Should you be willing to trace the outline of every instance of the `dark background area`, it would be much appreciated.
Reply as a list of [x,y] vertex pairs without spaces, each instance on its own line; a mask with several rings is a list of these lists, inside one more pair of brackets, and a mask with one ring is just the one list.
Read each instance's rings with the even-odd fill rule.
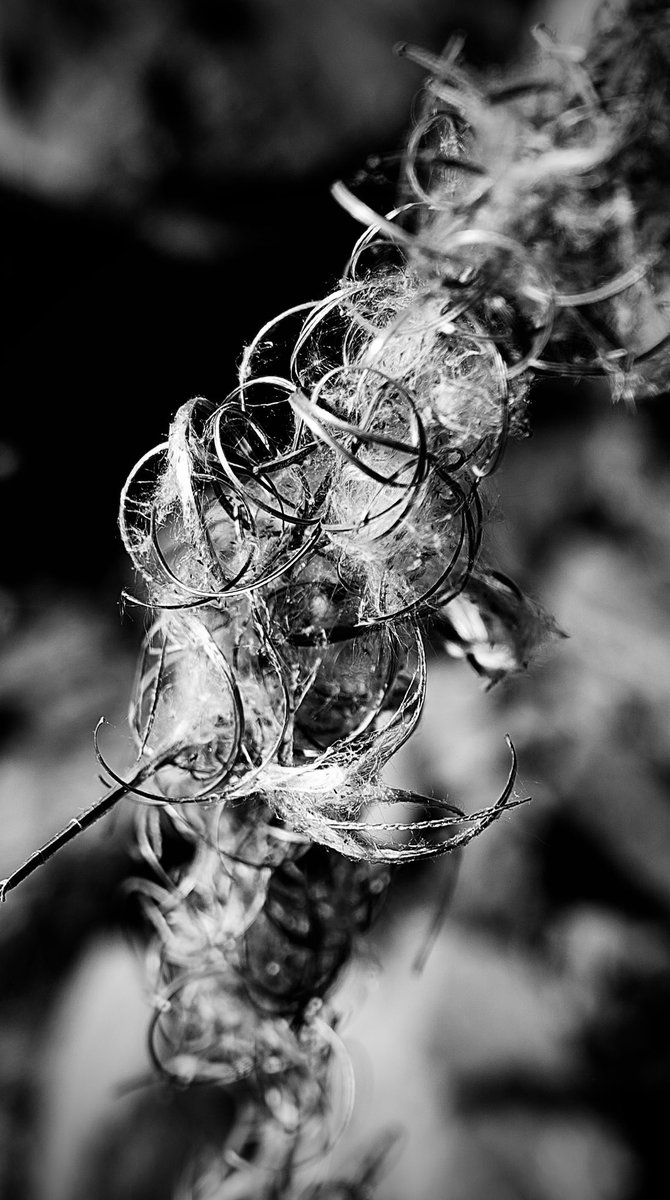
[[90,589],[118,572],[119,543],[115,528],[117,495],[135,459],[164,436],[175,409],[195,393],[221,399],[233,386],[240,352],[261,324],[292,303],[319,298],[336,283],[358,230],[330,196],[329,184],[360,169],[368,154],[401,148],[422,72],[393,55],[394,42],[408,39],[438,53],[456,27],[469,30],[469,56],[482,62],[513,52],[524,16],[524,4],[484,4],[471,11],[435,0],[293,3],[247,0],[125,5],[67,0],[32,0],[5,6],[0,22],[0,51],[4,65],[0,123],[0,208],[4,293],[3,411],[5,544],[1,579],[7,583],[57,580]]

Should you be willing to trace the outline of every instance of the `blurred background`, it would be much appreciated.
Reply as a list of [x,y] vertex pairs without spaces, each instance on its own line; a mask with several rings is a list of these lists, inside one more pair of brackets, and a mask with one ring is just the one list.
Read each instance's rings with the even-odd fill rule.
[[[520,0],[52,0],[6,0],[0,9],[0,199],[3,294],[0,606],[0,875],[6,874],[101,791],[91,735],[100,715],[109,719],[104,748],[118,762],[128,750],[124,721],[142,624],[118,608],[130,575],[115,524],[119,490],[138,456],[164,438],[175,410],[193,394],[221,400],[233,385],[239,354],[261,324],[289,305],[322,296],[336,283],[359,229],[329,196],[331,181],[353,174],[371,153],[401,148],[422,78],[419,69],[391,52],[399,39],[439,52],[456,28],[467,32],[466,58],[482,67],[522,56],[530,25],[540,17],[568,35],[584,9],[568,4],[542,8]],[[362,961],[351,967],[342,984],[343,1031],[359,1078],[354,1119],[330,1166],[345,1170],[389,1128],[399,1133],[377,1192],[382,1200],[652,1200],[665,1173],[666,1110],[670,1101],[670,480],[663,400],[628,411],[591,386],[537,386],[531,410],[532,438],[510,446],[499,476],[486,555],[549,609],[568,638],[551,646],[526,674],[488,692],[463,663],[434,659],[422,726],[395,769],[401,780],[475,810],[497,797],[507,770],[506,732],[518,748],[522,786],[535,799],[488,830],[459,860],[403,869]],[[164,1200],[194,1147],[219,1138],[226,1118],[210,1095],[142,1093],[148,1006],[132,937],[141,931],[122,884],[134,872],[129,805],[60,854],[0,909],[0,1196],[5,1200]],[[437,906],[450,894],[446,915],[424,966],[416,968]]]

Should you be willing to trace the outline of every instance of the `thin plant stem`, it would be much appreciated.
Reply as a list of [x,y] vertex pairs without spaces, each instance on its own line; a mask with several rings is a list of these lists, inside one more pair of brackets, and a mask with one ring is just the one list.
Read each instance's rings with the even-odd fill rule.
[[123,797],[131,793],[149,778],[175,754],[172,748],[169,753],[156,760],[144,764],[140,770],[128,781],[121,780],[104,795],[71,821],[48,841],[35,851],[13,872],[6,878],[0,881],[0,903],[4,902],[8,893],[13,890],[28,878],[40,867],[44,865],[67,844],[110,812]]

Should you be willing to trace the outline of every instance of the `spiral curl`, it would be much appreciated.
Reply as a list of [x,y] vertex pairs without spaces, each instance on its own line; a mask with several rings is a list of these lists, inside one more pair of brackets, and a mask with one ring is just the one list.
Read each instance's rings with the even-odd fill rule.
[[[346,1072],[327,996],[389,885],[391,865],[455,851],[516,803],[516,753],[499,799],[468,817],[451,803],[386,786],[382,770],[417,725],[426,691],[426,639],[467,660],[491,684],[524,667],[539,645],[559,632],[550,617],[482,559],[487,480],[498,468],[508,438],[527,434],[529,390],[537,376],[601,377],[628,403],[658,394],[667,384],[670,337],[665,316],[666,258],[651,221],[638,219],[621,101],[597,75],[612,57],[560,45],[538,27],[538,62],[514,78],[481,81],[463,68],[458,38],[439,59],[413,47],[400,49],[428,71],[423,107],[400,161],[396,207],[383,213],[341,182],[332,191],[364,226],[337,288],[323,300],[295,306],[266,324],[243,352],[237,386],[220,405],[198,396],[181,406],[166,440],[141,458],[122,489],[121,536],[137,572],[139,594],[126,597],[150,614],[129,720],[141,762],[155,767],[137,788],[139,844],[156,880],[137,885],[153,928],[156,1005],[149,1043],[156,1068],[179,1083],[214,1081],[240,1094],[240,1144],[224,1153],[217,1194],[224,1198],[231,1171],[247,1170],[248,1195],[284,1196],[296,1164],[332,1140],[332,1072]],[[167,821],[194,847],[189,866],[169,875],[161,866],[160,823]],[[369,175],[384,180],[393,160],[376,159]],[[344,1086],[341,1119],[351,1100]]]

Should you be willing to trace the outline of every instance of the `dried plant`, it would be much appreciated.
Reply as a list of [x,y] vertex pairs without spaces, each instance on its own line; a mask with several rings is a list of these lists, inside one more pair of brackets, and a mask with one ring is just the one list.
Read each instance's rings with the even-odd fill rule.
[[[299,1164],[325,1152],[348,1118],[353,1086],[329,996],[342,965],[372,921],[398,863],[441,855],[464,845],[522,798],[515,796],[516,754],[499,798],[470,816],[451,803],[389,787],[382,772],[419,720],[426,683],[426,638],[465,659],[491,684],[524,667],[538,646],[559,632],[549,616],[488,564],[481,548],[489,479],[498,467],[508,438],[527,434],[530,386],[538,376],[602,377],[630,404],[667,387],[669,333],[665,314],[667,221],[662,195],[649,187],[643,159],[659,152],[658,138],[636,136],[641,104],[651,87],[647,6],[637,4],[628,19],[636,33],[636,93],[623,92],[617,64],[625,33],[605,16],[590,53],[560,45],[538,27],[538,61],[511,77],[481,79],[463,66],[461,39],[454,39],[440,58],[403,46],[428,72],[422,109],[400,161],[374,160],[362,187],[398,172],[395,208],[381,214],[356,188],[337,183],[333,194],[365,226],[336,290],[323,300],[294,307],[264,326],[242,354],[237,388],[220,404],[193,398],[178,411],[166,441],[148,452],[133,469],[121,495],[120,532],[136,571],[138,591],[126,600],[147,610],[148,624],[130,714],[138,765],[126,780],[95,749],[114,784],[109,793],[3,883],[2,897],[60,847],[128,794],[138,799],[138,843],[154,877],[136,884],[155,935],[151,958],[156,1001],[149,1042],[156,1069],[182,1085],[205,1080],[233,1090],[239,1108],[235,1131],[220,1160],[183,1185],[191,1197],[292,1196]],[[192,846],[190,862],[171,873],[162,866],[162,838],[169,827]],[[309,1197],[368,1195],[378,1159],[349,1184],[324,1185]]]

